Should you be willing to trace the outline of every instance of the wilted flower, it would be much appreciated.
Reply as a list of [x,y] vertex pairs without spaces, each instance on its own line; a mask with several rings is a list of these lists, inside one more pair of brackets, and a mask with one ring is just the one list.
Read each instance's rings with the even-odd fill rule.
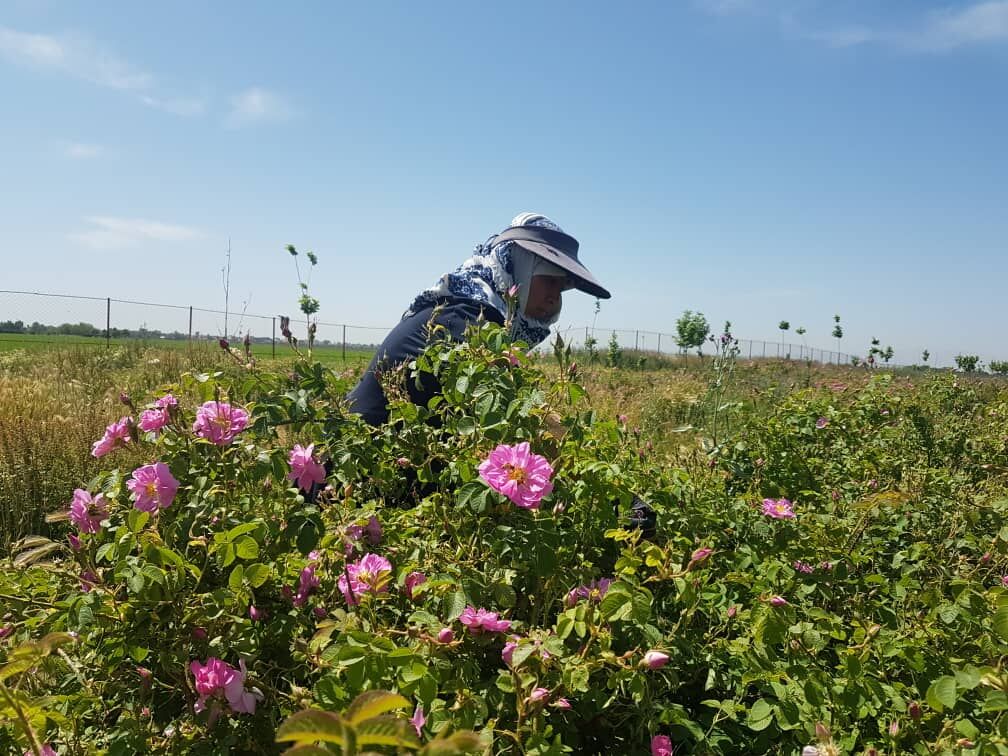
[[220,446],[227,445],[233,441],[235,436],[247,427],[249,420],[249,413],[242,408],[218,401],[207,401],[197,409],[196,419],[192,427],[193,432],[198,436]]
[[292,471],[287,476],[290,481],[296,481],[299,489],[309,493],[314,485],[321,485],[325,480],[326,475],[324,467],[313,456],[314,444],[310,444],[306,447],[296,444],[289,455],[289,463]]
[[422,729],[426,722],[427,721],[425,716],[422,704],[418,704],[413,715],[409,721],[413,726],[416,731],[418,737],[420,737],[422,733]]
[[315,617],[319,619],[324,618],[327,614],[326,609],[322,606],[316,605],[312,610]]
[[173,501],[180,483],[175,479],[167,465],[162,462],[142,466],[133,471],[131,479],[127,481],[126,485],[133,494],[136,509],[150,513],[169,507]]
[[14,627],[11,623],[0,628],[0,639],[4,639],[13,633]]
[[565,710],[569,710],[571,707],[571,705],[567,698],[562,697],[555,700],[551,705],[555,708]]
[[370,544],[375,545],[381,543],[383,531],[380,522],[376,516],[372,515],[369,519],[367,524],[364,528],[364,532]]
[[71,547],[74,552],[79,551],[82,547],[82,543],[80,538],[74,533],[70,533],[67,537]]
[[366,554],[360,560],[347,564],[344,573],[338,578],[338,588],[343,594],[347,604],[353,606],[358,604],[361,597],[366,594],[377,594],[387,591],[387,585],[392,568],[390,562],[383,557],[373,554]]
[[87,593],[91,591],[98,583],[99,579],[95,572],[91,570],[85,570],[80,574],[79,579],[80,587],[82,592]]
[[815,746],[805,746],[802,751],[801,756],[819,756],[819,749]]
[[670,737],[666,735],[655,735],[651,741],[651,756],[672,756],[674,749]]
[[467,606],[459,618],[461,623],[467,626],[471,634],[477,634],[483,631],[492,632],[505,632],[511,627],[511,621],[498,619],[498,614],[482,608],[477,609],[471,606]]
[[92,444],[92,455],[97,458],[101,457],[118,448],[125,446],[131,439],[131,434],[130,430],[131,418],[127,415],[112,424],[108,425],[102,438]]
[[[108,516],[107,501],[102,493],[94,497],[86,490],[78,488],[74,492],[73,498],[70,508],[70,519],[79,529],[83,533],[98,533],[101,527],[100,523]],[[79,549],[79,538],[75,549]]]
[[426,582],[427,579],[423,572],[413,571],[407,575],[404,581],[404,591],[409,599],[413,601],[413,591],[416,586]]
[[530,509],[538,509],[541,499],[552,491],[553,485],[550,479],[553,473],[553,469],[545,458],[531,452],[528,442],[521,442],[514,446],[500,445],[478,467],[480,476],[491,488],[507,497],[519,507]]
[[796,571],[807,574],[811,574],[814,570],[813,566],[798,560],[793,563],[793,567]]
[[911,701],[907,707],[907,712],[908,714],[914,722],[920,722],[922,715],[922,709],[920,705],[917,701]]
[[298,589],[292,600],[293,605],[298,607],[302,606],[306,603],[308,598],[320,584],[320,580],[315,574],[315,564],[310,564],[301,570],[299,577],[299,584]]
[[664,667],[668,662],[670,657],[665,653],[655,650],[648,650],[642,659],[641,666],[645,667],[650,670],[655,670]]
[[445,627],[438,632],[437,639],[439,643],[446,644],[451,643],[454,639],[454,633],[451,628]]
[[606,594],[613,580],[608,578],[602,578],[598,580],[592,580],[589,584],[580,586],[570,590],[565,598],[565,603],[568,607],[572,607],[580,600],[587,599],[592,603],[599,603]]
[[763,500],[762,510],[763,514],[775,519],[794,519],[796,516],[794,512],[792,503],[787,498],[775,499],[768,498]]
[[207,639],[208,635],[207,631],[201,627],[195,627],[191,632],[192,637],[196,640],[201,641]]

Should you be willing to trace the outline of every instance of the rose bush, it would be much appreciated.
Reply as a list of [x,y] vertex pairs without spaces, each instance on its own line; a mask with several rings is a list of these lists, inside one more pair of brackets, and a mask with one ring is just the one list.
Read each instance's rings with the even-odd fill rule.
[[[1008,679],[1001,662],[1008,649],[1008,530],[1005,526],[1008,399],[939,380],[927,394],[883,377],[858,390],[822,388],[788,396],[726,443],[662,455],[622,421],[597,416],[566,365],[552,381],[493,324],[480,324],[465,343],[437,343],[403,370],[382,376],[392,403],[390,424],[375,430],[344,410],[347,381],[323,366],[302,360],[289,375],[256,370],[182,376],[136,417],[114,423],[95,449],[110,456],[126,443],[146,450],[146,465],[102,474],[66,495],[72,543],[29,539],[0,579],[4,605],[0,643],[0,743],[18,752],[47,745],[62,753],[278,753],[291,744],[351,753],[384,748],[439,753],[726,753],[886,751],[1008,753]],[[434,374],[445,390],[425,408],[409,403],[402,386],[422,373]],[[634,498],[645,500],[658,514],[657,534],[649,541],[627,526]]]

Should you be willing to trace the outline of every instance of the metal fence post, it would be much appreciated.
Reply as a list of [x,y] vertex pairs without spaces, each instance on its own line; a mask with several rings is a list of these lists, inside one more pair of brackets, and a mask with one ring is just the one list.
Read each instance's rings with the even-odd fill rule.
[[345,323],[342,327],[342,359],[345,365],[346,359],[346,327]]
[[275,315],[272,319],[272,336],[271,340],[272,348],[272,357],[275,358],[276,356],[276,318]]
[[106,324],[106,344],[107,348],[110,347],[110,304],[111,302],[110,297],[107,297]]
[[191,345],[192,339],[192,330],[193,312],[193,308],[190,304],[189,308],[188,329],[188,340]]
[[661,356],[660,346],[661,348],[661,333],[660,331],[657,335],[657,354]]

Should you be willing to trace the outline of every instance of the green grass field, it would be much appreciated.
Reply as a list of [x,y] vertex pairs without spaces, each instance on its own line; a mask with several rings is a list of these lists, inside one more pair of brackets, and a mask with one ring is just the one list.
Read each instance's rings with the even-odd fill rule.
[[[2,333],[0,337],[0,354],[17,350],[36,352],[70,348],[105,349],[116,346],[133,346],[182,351],[197,349],[202,350],[219,350],[216,340],[203,340],[191,342],[185,340],[163,339],[142,340],[138,339],[112,339],[108,341],[102,337],[94,337],[63,335],[39,335]],[[313,354],[317,360],[329,366],[356,365],[369,361],[374,350],[348,346],[345,353],[341,346],[324,346],[314,348]],[[291,358],[293,354],[286,343],[278,341],[274,347],[269,344],[252,344],[253,355],[259,360],[271,360],[275,358],[279,360]]]

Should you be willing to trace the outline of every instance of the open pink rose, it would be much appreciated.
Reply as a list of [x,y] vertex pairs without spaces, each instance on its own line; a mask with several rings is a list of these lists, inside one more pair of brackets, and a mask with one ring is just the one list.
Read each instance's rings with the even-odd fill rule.
[[124,446],[131,441],[131,437],[130,426],[132,421],[130,417],[124,416],[117,421],[107,426],[106,430],[102,438],[92,444],[92,455],[97,458],[101,457],[116,449]]
[[246,428],[250,419],[247,411],[240,407],[234,406],[224,402],[207,401],[197,409],[196,419],[193,425],[192,429],[196,435],[220,446],[228,445],[234,440],[235,436]]
[[538,509],[541,499],[552,491],[553,485],[550,479],[553,473],[552,467],[545,458],[531,452],[528,442],[521,442],[514,446],[498,445],[478,467],[480,477],[494,490],[504,495],[521,508]]
[[510,629],[511,621],[498,619],[498,614],[482,608],[477,609],[471,606],[466,606],[459,618],[460,622],[468,627],[470,633],[477,634],[483,631],[496,633],[505,632]]
[[289,480],[297,482],[298,487],[301,491],[308,492],[316,485],[321,485],[325,480],[325,469],[313,456],[314,443],[307,446],[295,445],[289,455],[289,463],[292,471],[287,476]]
[[173,476],[168,466],[161,462],[143,466],[133,471],[131,479],[127,481],[127,486],[133,494],[135,508],[149,513],[154,513],[171,505],[179,487],[179,483]]
[[101,527],[100,523],[108,516],[107,499],[100,493],[94,497],[86,490],[78,488],[74,492],[73,500],[70,506],[70,520],[79,528],[80,532],[92,534],[99,532]]

